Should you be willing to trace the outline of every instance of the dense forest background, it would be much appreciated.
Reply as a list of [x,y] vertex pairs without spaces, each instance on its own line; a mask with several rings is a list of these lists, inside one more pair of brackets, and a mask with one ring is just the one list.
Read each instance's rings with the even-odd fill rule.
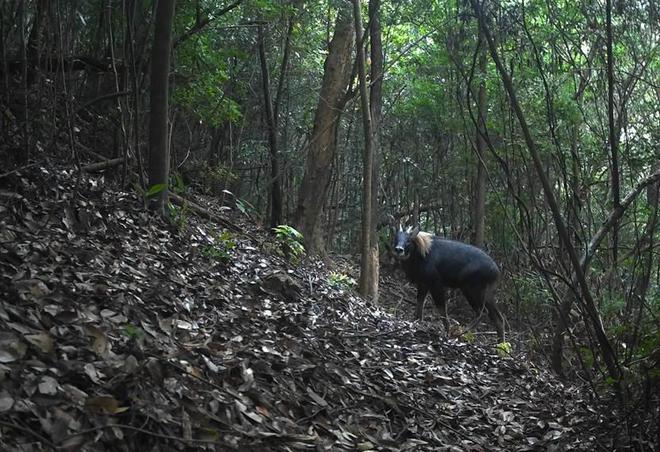
[[360,291],[373,297],[379,274],[373,260],[387,261],[390,216],[420,224],[422,229],[487,248],[504,272],[497,300],[507,314],[508,328],[561,377],[586,379],[597,391],[612,389],[629,409],[631,424],[652,414],[660,373],[660,219],[658,214],[660,175],[660,14],[656,1],[605,0],[557,1],[418,1],[320,2],[263,0],[119,1],[7,0],[0,3],[0,113],[2,176],[29,165],[68,162],[87,172],[106,171],[109,179],[128,189],[161,197],[170,216],[182,215],[181,199],[191,192],[204,193],[270,227],[288,223],[302,232],[309,254],[363,256],[361,269],[372,277],[360,282]]

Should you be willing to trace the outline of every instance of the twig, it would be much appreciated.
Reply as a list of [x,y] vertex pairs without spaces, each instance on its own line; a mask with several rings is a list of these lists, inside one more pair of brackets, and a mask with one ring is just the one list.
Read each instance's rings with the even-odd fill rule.
[[[193,439],[195,438],[188,439],[181,437],[171,435],[167,435],[154,432],[139,427],[123,424],[109,424],[107,425],[99,426],[79,431],[67,436],[58,442],[59,445],[75,437],[92,433],[111,428],[116,428],[138,432],[157,438],[176,441],[184,443],[211,444],[218,444],[226,445],[226,443],[210,439]],[[245,435],[245,433],[238,429],[234,429],[230,432],[237,432]],[[63,447],[53,444],[53,448],[60,449]]]
[[165,359],[161,358],[155,358],[167,364],[188,376],[198,380],[214,388],[222,391],[225,389],[221,386],[214,383],[209,380],[203,378],[194,374],[179,366]]
[[0,179],[7,177],[15,173],[20,171],[31,167],[36,165],[38,163],[35,163],[37,162],[22,166],[10,171],[3,174],[0,174]]
[[88,172],[93,172],[109,168],[120,165],[125,161],[124,157],[118,157],[120,158],[110,159],[104,161],[93,163],[82,168],[83,171]]
[[340,336],[343,338],[358,338],[363,337],[374,338],[384,336],[391,334],[397,333],[403,330],[408,330],[411,328],[408,326],[401,326],[403,327],[396,328],[392,330],[376,333],[368,334],[350,334]]
[[230,221],[215,214],[214,214],[203,207],[172,192],[171,191],[168,195],[173,202],[181,207],[186,206],[196,213],[201,216],[216,222],[235,232],[242,232],[241,228]]
[[14,429],[30,435],[39,440],[53,449],[58,449],[57,445],[30,428],[21,426],[13,423],[4,421],[0,421],[0,425]]

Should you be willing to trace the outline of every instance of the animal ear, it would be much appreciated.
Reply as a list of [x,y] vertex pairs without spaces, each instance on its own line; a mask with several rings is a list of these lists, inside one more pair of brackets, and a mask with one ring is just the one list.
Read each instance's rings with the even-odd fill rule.
[[419,226],[415,226],[410,232],[410,236],[411,240],[416,238],[418,234],[420,231]]

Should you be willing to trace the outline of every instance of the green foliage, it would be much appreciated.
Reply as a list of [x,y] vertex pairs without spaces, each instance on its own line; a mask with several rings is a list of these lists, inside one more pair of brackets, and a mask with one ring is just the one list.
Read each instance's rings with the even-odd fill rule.
[[288,225],[280,225],[274,228],[273,228],[277,244],[278,242],[280,253],[293,263],[298,263],[306,251],[303,244],[303,235],[294,228]]
[[220,234],[215,236],[214,239],[215,243],[211,245],[207,245],[202,248],[201,251],[202,256],[215,261],[221,264],[227,264],[231,261],[232,255],[232,251],[236,246],[236,242],[232,234],[228,231],[224,231]]
[[126,324],[120,329],[121,333],[128,337],[129,339],[133,339],[138,340],[144,337],[144,331],[139,327],[132,324]]
[[497,343],[496,348],[497,352],[500,357],[509,357],[512,349],[512,346],[510,342],[506,342]]
[[151,199],[155,197],[160,194],[167,189],[167,184],[161,184],[155,184],[149,187],[145,193],[145,196],[147,199]]
[[611,377],[607,377],[604,381],[605,384],[611,387],[615,387],[617,383],[619,381]]
[[537,319],[540,319],[542,315],[549,315],[551,306],[550,301],[552,296],[545,284],[541,276],[533,273],[526,272],[512,275],[512,283],[516,288],[517,296],[519,297],[521,313],[525,316],[532,316]]
[[182,232],[186,229],[188,222],[189,214],[189,210],[187,205],[180,207],[171,203],[167,203],[167,216],[169,223],[175,227],[177,231]]
[[189,184],[193,186],[200,191],[209,195],[220,195],[232,184],[237,180],[237,176],[227,166],[220,164],[214,166],[205,161],[198,160],[187,164],[184,171],[185,179],[189,181]]
[[201,121],[212,127],[218,127],[226,121],[237,122],[242,116],[239,105],[233,100],[224,96],[222,89],[222,83],[226,77],[217,74],[207,75],[194,83],[175,89],[173,97],[174,102],[189,109],[199,116]]
[[170,180],[170,190],[175,193],[179,194],[183,194],[185,192],[186,188],[185,184],[180,173],[176,172],[171,175]]
[[462,334],[461,335],[461,339],[466,342],[469,343],[474,343],[476,340],[476,336],[474,332],[474,331],[469,330],[471,331],[467,331]]
[[357,284],[355,279],[345,274],[332,271],[329,275],[328,278],[328,284],[333,287],[340,289],[346,289],[344,290],[353,289]]
[[585,364],[586,368],[589,369],[593,368],[595,360],[594,359],[594,352],[588,347],[587,347],[581,346],[583,347],[579,347],[578,351],[580,355],[582,360]]
[[660,349],[660,330],[653,325],[649,325],[649,326],[643,329],[642,336],[638,348],[638,357],[646,357],[650,355],[656,350]]
[[[222,20],[210,20],[208,26],[186,39],[176,48],[174,69],[178,77],[182,82],[175,84],[172,94],[173,104],[194,113],[201,122],[211,127],[217,127],[227,121],[236,122],[242,117],[241,108],[232,96],[227,95],[227,91],[231,84],[231,61],[245,59],[249,57],[240,47],[220,40],[223,35],[213,32],[213,27],[222,25]],[[183,2],[177,13],[176,27],[180,34],[194,27],[198,19],[198,11],[190,4]],[[211,16],[215,10],[220,7],[216,4],[209,4],[203,9]]]
[[256,212],[256,210],[254,206],[248,202],[248,201],[236,198],[235,200],[236,208],[244,215],[248,216],[253,216]]

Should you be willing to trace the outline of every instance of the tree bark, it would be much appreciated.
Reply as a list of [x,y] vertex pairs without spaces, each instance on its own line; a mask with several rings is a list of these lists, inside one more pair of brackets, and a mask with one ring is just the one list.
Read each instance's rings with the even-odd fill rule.
[[359,293],[365,298],[377,296],[377,291],[373,294],[374,284],[377,289],[377,283],[375,279],[377,272],[377,259],[374,263],[372,248],[372,228],[373,212],[372,198],[373,194],[372,189],[374,153],[374,145],[370,101],[366,77],[366,69],[361,12],[361,5],[360,0],[353,0],[353,11],[355,26],[356,41],[357,63],[364,138],[363,165],[362,210],[361,246],[361,258],[359,288]]
[[281,223],[282,217],[282,197],[280,181],[280,176],[277,139],[277,128],[270,91],[270,79],[266,56],[264,39],[263,26],[258,26],[258,38],[259,54],[262,77],[262,88],[264,97],[265,113],[268,135],[271,168],[270,189],[271,196],[270,203],[270,223],[271,227],[275,227]]
[[329,52],[324,65],[324,75],[317,108],[315,113],[314,122],[308,153],[305,173],[300,188],[296,216],[296,224],[304,237],[308,253],[313,254],[324,254],[324,239],[320,222],[327,195],[331,172],[331,168],[337,146],[336,135],[339,120],[347,99],[345,95],[351,73],[351,52],[353,45],[353,23],[349,2],[342,2],[342,6],[338,12],[334,34],[329,47]]
[[[614,75],[613,70],[614,62],[613,55],[612,16],[612,0],[606,0],[606,23],[607,45],[607,75],[608,97],[608,115],[609,143],[611,163],[611,187],[612,205],[614,209],[618,208],[620,203],[620,181],[618,162],[618,135],[616,129],[614,114],[615,107],[614,94]],[[612,227],[612,266],[616,268],[618,245],[618,228],[615,222]]]
[[370,244],[371,248],[372,276],[370,292],[374,303],[378,303],[379,281],[379,239],[377,231],[379,216],[379,205],[378,196],[380,184],[381,142],[382,102],[382,87],[384,66],[381,34],[380,15],[380,0],[369,0],[370,31],[370,47],[371,67],[370,104],[372,127],[373,153],[373,163],[371,191],[371,226],[370,231],[371,239]]
[[485,241],[485,221],[486,199],[486,176],[487,172],[485,158],[486,143],[485,142],[487,108],[485,80],[486,72],[486,51],[483,33],[479,30],[479,44],[481,47],[479,59],[479,68],[480,80],[478,94],[478,112],[476,136],[477,175],[475,184],[474,207],[474,233],[473,244],[478,247],[483,248]]
[[169,154],[168,131],[168,115],[169,77],[170,59],[175,0],[159,0],[157,4],[152,54],[150,107],[151,107],[149,141],[150,145],[149,160],[149,187],[161,186],[165,187],[152,197],[150,208],[164,215],[168,199]]

